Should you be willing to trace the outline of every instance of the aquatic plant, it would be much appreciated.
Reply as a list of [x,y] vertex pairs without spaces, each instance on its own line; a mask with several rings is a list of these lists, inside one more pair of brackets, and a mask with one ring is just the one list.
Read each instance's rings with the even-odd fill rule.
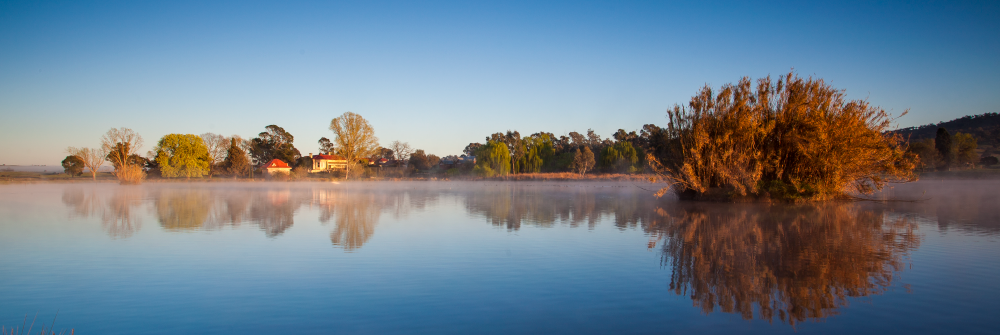
[[744,196],[767,197],[791,200],[820,200],[840,197],[851,193],[869,194],[882,188],[889,182],[914,180],[915,155],[908,153],[900,135],[887,132],[893,119],[887,112],[862,100],[846,101],[844,91],[835,89],[820,79],[805,79],[790,73],[774,82],[770,76],[757,80],[756,90],[752,89],[750,79],[746,77],[736,84],[726,84],[717,92],[707,85],[692,98],[687,107],[677,105],[667,113],[671,124],[667,127],[668,147],[665,154],[647,156],[652,168],[672,183],[672,189],[683,198],[730,198]]
[[[26,314],[23,322],[20,327],[12,327],[8,328],[5,326],[0,326],[0,335],[12,335],[31,334],[37,319],[37,313],[29,326],[27,323],[27,314]],[[54,330],[54,325],[58,314],[58,312],[47,329],[43,322],[39,335],[55,335],[57,334]],[[73,335],[75,334],[75,329],[70,329],[68,334]],[[66,333],[66,330],[62,329],[58,334],[62,335]],[[29,327],[25,331],[25,326]]]

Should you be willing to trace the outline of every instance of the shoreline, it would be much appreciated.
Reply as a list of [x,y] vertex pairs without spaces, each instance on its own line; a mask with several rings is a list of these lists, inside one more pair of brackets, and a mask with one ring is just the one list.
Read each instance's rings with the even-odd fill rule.
[[[141,184],[150,183],[214,183],[223,182],[246,183],[297,183],[320,182],[326,183],[335,182],[398,182],[421,181],[429,182],[434,181],[483,181],[490,182],[505,181],[514,182],[541,181],[566,182],[661,182],[660,178],[652,174],[595,174],[581,175],[574,173],[554,172],[556,173],[530,173],[488,178],[470,177],[437,177],[429,176],[397,178],[379,177],[348,179],[325,177],[309,177],[293,180],[280,180],[269,178],[256,178],[252,179],[225,177],[195,178],[153,178],[144,180]],[[14,175],[0,175],[0,184],[47,183],[65,183],[69,184],[86,183],[119,183],[119,181],[108,173],[99,174],[96,180],[86,175],[78,177],[69,177],[62,173],[52,173],[48,174],[31,172],[19,172]]]

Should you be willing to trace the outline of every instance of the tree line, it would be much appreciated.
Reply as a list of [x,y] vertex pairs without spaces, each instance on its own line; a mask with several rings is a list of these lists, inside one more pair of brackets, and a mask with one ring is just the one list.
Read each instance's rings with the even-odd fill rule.
[[647,153],[663,152],[665,141],[665,130],[653,124],[646,124],[637,132],[620,129],[609,138],[603,139],[590,128],[585,135],[575,131],[559,136],[549,132],[539,132],[524,137],[517,131],[498,132],[486,137],[484,143],[469,143],[464,150],[465,155],[474,156],[477,162],[470,172],[483,177],[503,176],[509,174],[551,172],[572,172],[583,174],[591,171],[605,173],[639,173],[644,171]]

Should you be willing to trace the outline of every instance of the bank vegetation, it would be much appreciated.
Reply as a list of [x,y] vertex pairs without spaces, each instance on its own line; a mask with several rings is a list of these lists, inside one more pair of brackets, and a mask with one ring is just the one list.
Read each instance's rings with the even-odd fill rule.
[[[695,95],[686,106],[677,105],[668,112],[669,125],[666,130],[666,149],[660,156],[648,155],[652,167],[673,185],[669,188],[683,199],[776,199],[792,201],[825,200],[870,194],[885,187],[888,183],[914,180],[915,155],[908,153],[906,144],[900,135],[887,132],[894,119],[885,111],[862,100],[847,100],[843,91],[826,84],[822,79],[802,78],[791,72],[774,80],[770,77],[758,79],[754,84],[747,77],[735,84],[724,85],[717,91],[707,85]],[[668,192],[667,187],[658,194]]]

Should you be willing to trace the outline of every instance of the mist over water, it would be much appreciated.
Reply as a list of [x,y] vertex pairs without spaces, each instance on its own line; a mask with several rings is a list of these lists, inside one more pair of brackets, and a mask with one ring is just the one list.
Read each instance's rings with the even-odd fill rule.
[[797,204],[692,203],[651,196],[659,185],[609,182],[465,182],[289,183],[169,183],[122,186],[110,184],[32,184],[0,186],[0,297],[0,324],[12,325],[25,314],[59,312],[59,323],[85,333],[268,332],[289,330],[310,333],[501,333],[524,332],[587,333],[739,332],[880,333],[993,332],[991,313],[999,309],[1000,251],[1000,180],[933,180],[897,185],[874,198],[912,201]]

